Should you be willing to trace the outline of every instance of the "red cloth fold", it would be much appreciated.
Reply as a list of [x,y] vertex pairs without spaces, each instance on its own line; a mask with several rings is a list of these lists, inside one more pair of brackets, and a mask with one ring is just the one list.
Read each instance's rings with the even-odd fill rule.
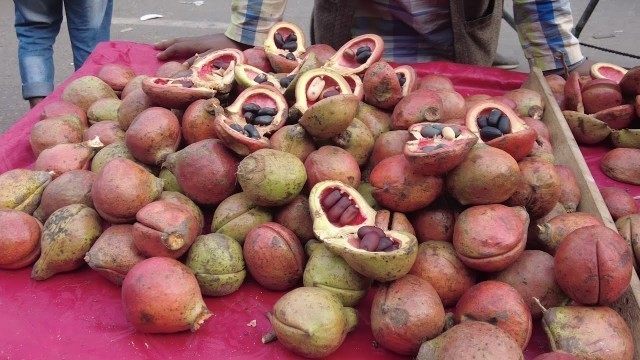
[[[45,281],[30,280],[31,267],[15,271],[0,270],[0,301],[2,326],[0,326],[0,355],[4,358],[34,359],[57,358],[73,359],[138,358],[195,359],[203,358],[260,359],[297,358],[277,343],[261,344],[261,336],[272,330],[265,315],[284,292],[271,292],[264,289],[248,278],[238,292],[221,298],[206,298],[207,305],[214,314],[195,334],[187,332],[161,335],[136,333],[126,320],[121,307],[120,289],[86,266],[81,270],[57,275]],[[155,59],[156,52],[150,45],[125,42],[106,42],[99,45],[81,68],[59,87],[44,101],[18,121],[0,139],[0,173],[15,168],[31,168],[35,160],[28,142],[31,125],[38,121],[42,107],[47,103],[60,98],[63,89],[70,81],[81,76],[96,74],[102,65],[109,63],[129,65],[139,74],[154,74],[161,63]],[[520,86],[528,75],[495,69],[447,63],[414,64],[418,74],[437,73],[449,76],[463,96],[481,92],[497,95]],[[334,359],[408,359],[375,346],[370,328],[369,314],[375,286],[358,307],[360,323],[354,332],[350,333],[341,347],[329,358]],[[548,349],[546,338],[540,327],[536,325],[531,342],[525,351],[526,358],[531,359]],[[584,151],[598,184],[611,184],[616,183],[594,170],[603,151],[589,148]],[[639,187],[628,187],[636,195],[640,194]],[[249,324],[255,320],[255,327]]]

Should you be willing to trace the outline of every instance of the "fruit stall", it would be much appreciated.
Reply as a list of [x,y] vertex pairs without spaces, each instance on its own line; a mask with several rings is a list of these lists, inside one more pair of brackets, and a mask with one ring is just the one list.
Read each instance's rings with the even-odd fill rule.
[[[302,358],[290,349],[296,345],[283,345],[282,340],[274,339],[273,317],[279,314],[273,306],[295,287],[302,285],[302,273],[293,279],[293,284],[277,290],[279,285],[267,286],[272,279],[264,274],[271,274],[269,267],[279,265],[259,257],[261,248],[252,253],[245,250],[244,257],[246,262],[249,255],[259,258],[254,261],[266,263],[259,271],[255,271],[240,279],[241,285],[234,290],[204,296],[205,317],[195,325],[191,324],[192,331],[163,331],[168,333],[158,333],[151,315],[129,315],[136,312],[130,308],[123,310],[123,302],[127,302],[128,297],[148,297],[150,300],[157,296],[165,301],[160,306],[173,307],[166,294],[141,294],[129,289],[125,295],[123,288],[133,288],[133,281],[126,278],[122,287],[113,283],[114,274],[97,271],[85,263],[90,262],[84,255],[80,257],[82,264],[77,264],[73,270],[64,270],[47,274],[45,270],[36,271],[33,264],[36,259],[14,269],[3,268],[2,253],[0,252],[0,308],[2,309],[2,327],[0,328],[0,359],[27,359],[60,358],[60,359],[100,359],[115,356],[129,358],[168,358],[168,359],[186,359],[212,358],[223,356],[230,359],[295,359]],[[554,249],[568,258],[572,258],[567,252],[580,253],[579,248],[593,246],[595,257],[593,259],[597,263],[605,254],[610,257],[609,263],[602,259],[602,267],[610,266],[613,275],[617,271],[612,262],[626,263],[623,272],[636,265],[637,256],[633,251],[640,251],[640,215],[635,219],[629,219],[627,225],[619,225],[611,216],[608,206],[600,192],[601,187],[613,187],[623,189],[626,195],[636,197],[635,206],[639,206],[640,186],[618,181],[603,172],[600,162],[614,148],[606,140],[613,130],[602,130],[602,125],[560,109],[550,85],[538,69],[533,69],[530,74],[441,62],[394,67],[405,74],[400,78],[417,80],[435,74],[451,79],[456,93],[465,98],[480,94],[493,98],[490,106],[478,99],[480,105],[472,105],[464,110],[479,116],[486,115],[487,108],[500,110],[500,113],[511,118],[518,118],[517,109],[507,105],[509,103],[499,99],[510,90],[527,89],[541,94],[544,110],[535,114],[547,126],[553,150],[545,153],[546,147],[533,130],[526,135],[536,139],[539,157],[552,160],[551,164],[564,165],[574,177],[581,196],[573,211],[590,214],[601,226],[590,228],[591,233],[603,234],[603,237],[611,236],[607,231],[620,231],[624,246],[622,249],[613,247],[613,251],[605,246],[604,251],[596,242],[588,245],[576,245],[577,247],[566,249],[557,246]],[[563,325],[579,327],[583,325],[564,320],[567,324],[553,324],[554,321],[560,321],[565,310],[567,317],[592,317],[594,326],[604,326],[602,338],[585,337],[582,341],[602,341],[619,347],[611,351],[620,351],[620,359],[640,358],[640,283],[636,271],[630,271],[630,279],[622,280],[624,286],[601,283],[601,289],[595,291],[595,300],[589,302],[590,307],[552,305],[543,311],[539,309],[539,317],[528,328],[530,336],[526,336],[527,329],[522,336],[526,337],[512,343],[527,346],[522,350],[523,358],[531,359],[553,350],[546,335],[556,336],[558,349],[563,349],[562,338],[570,336],[560,330],[545,333],[540,319],[544,313],[545,319],[550,327],[562,328]],[[90,75],[99,77],[106,64],[116,64],[128,67],[135,75],[148,75],[153,81],[147,83],[148,93],[160,100],[169,92],[167,85],[184,86],[185,79],[176,80],[170,76],[162,77],[157,72],[164,65],[155,59],[156,51],[148,45],[128,42],[101,42],[84,65],[40,104],[22,118],[0,138],[0,177],[13,169],[29,169],[30,171],[39,168],[32,133],[36,132],[37,124],[42,122],[46,111],[55,111],[46,107],[63,99],[63,92],[75,86],[74,81]],[[390,227],[389,218],[386,225],[377,222],[381,208],[379,203],[400,204],[391,206],[394,212],[412,213],[424,207],[418,201],[431,203],[434,199],[426,200],[419,196],[403,200],[376,198],[379,201],[376,210],[362,203],[358,214],[348,216],[344,209],[338,215],[331,215],[331,205],[347,197],[340,198],[339,194],[349,194],[348,198],[369,201],[360,191],[360,188],[336,185],[337,181],[323,182],[322,175],[315,174],[316,186],[306,188],[303,187],[307,178],[311,179],[312,175],[307,175],[301,182],[299,178],[289,177],[290,173],[296,172],[297,160],[284,157],[275,165],[280,171],[278,178],[286,178],[285,184],[277,184],[273,186],[296,186],[297,190],[289,190],[309,197],[307,202],[311,206],[315,236],[327,243],[327,247],[338,253],[350,253],[339,243],[333,244],[331,239],[344,236],[346,241],[361,241],[360,246],[364,246],[366,233],[361,236],[361,240],[357,240],[356,231],[364,226]],[[340,306],[348,322],[357,318],[357,325],[347,335],[338,341],[338,347],[325,357],[330,359],[414,359],[416,353],[403,354],[403,351],[393,351],[389,349],[403,342],[390,340],[372,331],[372,322],[380,323],[379,319],[373,320],[373,311],[381,307],[380,300],[376,294],[387,280],[396,279],[407,273],[408,268],[386,268],[378,263],[375,267],[363,263],[358,255],[344,255],[346,261],[360,273],[378,281],[369,282],[359,299],[352,307],[358,312],[349,312]],[[234,126],[232,114],[240,113],[243,116],[247,109],[231,101],[226,110],[221,104],[225,102],[225,98],[207,103],[212,113],[216,114],[214,126],[220,139],[204,148],[192,160],[196,165],[189,169],[183,169],[184,177],[198,178],[198,170],[206,171],[207,165],[201,165],[198,159],[207,158],[212,152],[220,158],[228,155],[220,154],[218,147],[241,159],[271,146],[268,141],[265,143],[267,135],[272,135],[256,125],[260,124],[258,118],[267,113],[256,110],[251,121],[257,126],[238,130]],[[91,223],[95,233],[92,242],[107,229],[106,223],[132,223],[153,227],[155,217],[170,207],[175,215],[185,213],[193,217],[190,212],[175,204],[175,210],[168,205],[161,209],[147,208],[155,200],[171,178],[165,177],[158,170],[151,177],[143,166],[126,167],[114,172],[109,178],[96,177],[94,182],[102,181],[106,189],[99,194],[94,185],[93,202],[108,202],[121,187],[157,187],[147,192],[150,198],[144,207],[147,212],[135,214],[133,220],[121,220],[122,214],[108,213],[104,207],[97,221],[105,220],[105,223]],[[238,184],[235,173],[222,173],[218,175],[221,178],[232,176],[225,194],[195,194],[189,197],[200,205],[202,217],[198,219],[200,230],[194,232],[208,234],[217,223],[216,206],[227,198],[242,191],[248,191],[252,176],[259,165],[242,163],[237,167]],[[349,76],[323,75],[322,85],[316,95],[313,89],[314,79],[319,79],[313,69],[306,70],[306,75],[296,79],[300,84],[306,81],[309,84],[302,96],[319,98],[315,105],[321,101],[337,101],[332,107],[338,109],[332,118],[340,118],[342,110],[352,107],[355,108],[363,100],[349,94],[344,102],[337,102],[342,94],[350,93],[350,81],[362,81],[362,78],[345,80]],[[439,131],[437,136],[451,140],[464,136],[475,139],[488,131],[476,123],[468,129],[470,135],[466,135],[466,128],[459,124],[437,128],[431,125],[405,124],[404,128],[410,131],[404,135],[415,137],[411,140],[418,145],[411,151],[428,151],[423,148],[431,146],[436,150],[438,144],[428,142],[429,131]],[[199,99],[209,99],[217,92],[224,92],[226,89],[218,88],[213,91],[204,89],[198,95],[189,94],[181,98],[175,96],[171,100],[175,106],[156,107],[141,128],[142,119],[131,119],[126,130],[133,138],[137,131],[143,138],[147,129],[163,127],[164,112],[175,107],[184,109],[184,104],[193,103]],[[394,251],[406,251],[410,242],[414,252],[417,252],[416,235],[406,235],[404,231],[390,229],[374,240],[383,261],[395,261],[383,254],[395,254]],[[327,144],[344,130],[326,136],[325,129],[314,127],[314,119],[322,116],[310,101],[290,106],[300,113],[296,115],[309,133],[313,133],[319,144]],[[486,275],[506,268],[502,263],[507,256],[519,256],[524,248],[524,241],[520,250],[510,250],[498,257],[498,260],[479,262],[474,254],[463,254],[460,250],[458,256],[465,257],[465,263],[484,270],[485,275],[478,275],[478,283],[481,278],[485,283],[499,283]],[[241,86],[245,89],[253,89],[252,93],[244,93],[237,89],[236,98],[244,98],[260,104],[262,108],[278,108],[279,95],[272,95],[272,90],[266,85],[251,83]],[[525,234],[532,231],[529,226],[529,216],[524,210],[501,210],[501,216],[512,224],[523,224],[518,230],[507,230]],[[177,246],[173,248],[168,244],[171,240],[182,241],[182,238],[165,240],[166,249],[157,250],[157,244],[146,243],[148,254],[159,251],[167,257],[181,260],[188,264],[194,259],[185,252],[175,253]],[[467,219],[465,232],[489,233],[496,230],[492,225],[499,226],[498,219],[488,228],[485,220]],[[244,56],[231,51],[218,61],[237,64],[239,72],[249,73],[256,70],[247,66],[240,66]],[[265,227],[270,237],[274,233],[289,242],[289,247],[305,247],[299,244],[292,245],[275,220],[267,220],[272,225]],[[444,167],[446,164],[438,164],[438,160],[417,156],[412,160],[424,168]],[[505,332],[493,333],[495,326],[479,325],[476,331],[491,333],[496,344],[502,341]],[[606,308],[602,303],[615,310],[614,315],[604,311],[599,315],[571,311],[584,308]],[[151,155],[140,149],[135,159],[140,158],[143,164],[156,164],[158,154]],[[279,188],[253,189],[257,193],[255,200],[273,197]],[[369,102],[389,112],[397,102],[388,105],[389,98],[370,99]],[[305,307],[313,308],[315,304],[291,300],[290,310],[303,312]],[[460,161],[445,171],[453,179],[454,167],[461,163],[476,141],[467,146],[464,152],[457,155]],[[433,182],[430,187],[445,186],[434,174],[419,174],[421,181],[425,179]],[[576,129],[584,130],[586,125],[599,128],[598,135],[576,133]],[[436,291],[432,289],[423,293],[421,285],[405,285],[428,298]],[[381,170],[369,169],[362,174],[363,181],[366,177],[382,177]],[[429,310],[438,307],[448,312],[454,311],[455,300],[447,305],[428,305]],[[577,289],[575,297],[580,299],[593,298],[593,294],[585,294],[592,290]],[[285,97],[298,99],[298,91],[295,89],[295,95],[286,86],[280,86]],[[485,190],[488,194],[501,190],[498,173],[493,176],[495,188]],[[283,115],[276,111],[268,113],[267,126]],[[463,190],[456,196],[474,205],[473,194],[462,194]],[[390,176],[405,170],[390,166],[382,170]],[[273,75],[264,73],[260,83],[272,81],[283,84],[282,79],[266,78]],[[522,134],[534,126],[511,123],[514,129],[522,130]],[[211,63],[192,69],[196,73],[211,71]],[[371,151],[355,166],[364,168]],[[290,201],[273,202],[273,209],[279,209]],[[520,150],[520,142],[505,147],[516,152]],[[395,239],[383,248],[378,244],[388,237]],[[175,282],[190,282],[190,279],[172,278],[170,288]],[[43,155],[49,145],[42,141],[42,147],[37,150]],[[460,322],[460,314],[447,319],[447,322]],[[442,323],[429,339],[434,338],[442,332]],[[588,269],[588,266],[578,261],[567,266],[586,266],[579,269]],[[388,64],[379,64],[378,73],[384,73]],[[474,217],[466,211],[460,211],[456,216]],[[423,349],[422,359],[429,359],[428,349]],[[440,117],[424,115],[428,121],[435,121]],[[239,134],[252,141],[236,141]],[[171,167],[173,173],[178,174],[180,164]],[[490,290],[496,294],[503,291],[499,286]],[[559,177],[560,182],[569,181],[569,175]],[[55,136],[47,129],[37,129],[50,136]],[[215,75],[223,78],[229,73],[221,71]],[[575,122],[565,120],[565,116],[575,116]],[[542,211],[538,219],[550,212],[550,208]],[[187,312],[202,305],[193,305],[191,309],[174,310]],[[506,209],[525,209],[517,206],[505,206]],[[236,243],[223,245],[227,248],[238,247]],[[611,331],[624,334],[621,337],[612,336]],[[294,259],[293,262],[303,263],[310,260]],[[346,115],[350,123],[354,116],[353,113]],[[279,179],[261,179],[261,181],[281,181]],[[471,188],[474,185],[465,183],[464,189]],[[531,146],[519,160],[531,152]],[[180,176],[174,176],[172,180],[180,182]],[[217,196],[221,198],[212,200],[206,196]],[[1,202],[10,196],[0,195]],[[171,159],[171,155],[164,154],[163,159]],[[399,95],[398,99],[408,97],[408,94]],[[289,254],[280,254],[279,257],[285,259]],[[581,272],[564,268],[565,272]],[[245,77],[256,80],[255,74]],[[319,156],[318,162],[329,154]],[[150,265],[150,271],[155,271],[154,265]],[[567,81],[580,81],[571,77]],[[635,175],[622,174],[622,178]],[[87,209],[75,210],[77,214]],[[526,208],[531,213],[537,209]],[[336,300],[326,300],[333,305]],[[597,142],[592,136],[601,137]],[[623,159],[634,155],[622,155]],[[394,295],[388,294],[388,302]],[[420,314],[405,315],[404,316],[421,316]],[[97,151],[90,153],[89,160]],[[317,227],[320,222],[327,226]],[[355,107],[346,102],[355,102]],[[502,132],[511,133],[511,128]],[[16,185],[16,189],[21,190],[21,185]],[[306,296],[315,296],[311,291]],[[479,298],[487,295],[475,294]],[[581,140],[577,142],[574,133]],[[336,193],[335,201],[330,199]],[[517,322],[513,317],[508,321]],[[10,183],[0,181],[5,186]],[[264,200],[266,205],[272,200]],[[235,229],[227,229],[232,234]],[[0,240],[0,250],[4,242]],[[81,93],[82,88],[74,90]],[[104,170],[108,163],[102,164]],[[383,163],[382,157],[377,164]],[[611,326],[614,331],[603,325]],[[482,189],[476,189],[476,192],[482,192]],[[49,216],[57,210],[51,210]],[[614,322],[623,320],[623,324]],[[618,173],[625,173],[618,168]],[[137,175],[140,170],[144,175]],[[188,137],[186,132],[181,136]],[[640,160],[635,161],[637,167]],[[403,226],[397,221],[397,226]],[[608,358],[608,357],[594,357],[594,358]]]

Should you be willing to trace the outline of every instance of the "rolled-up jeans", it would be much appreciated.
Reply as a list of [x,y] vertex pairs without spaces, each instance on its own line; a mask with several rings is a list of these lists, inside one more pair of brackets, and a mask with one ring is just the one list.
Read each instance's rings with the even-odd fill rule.
[[81,67],[88,56],[99,42],[109,40],[113,0],[14,0],[15,10],[15,28],[19,44],[18,49],[19,68],[22,82],[22,95],[24,99],[36,97],[45,97],[53,91],[54,83],[53,45],[59,32],[63,18],[63,7],[65,12],[73,56],[73,62],[76,70]]

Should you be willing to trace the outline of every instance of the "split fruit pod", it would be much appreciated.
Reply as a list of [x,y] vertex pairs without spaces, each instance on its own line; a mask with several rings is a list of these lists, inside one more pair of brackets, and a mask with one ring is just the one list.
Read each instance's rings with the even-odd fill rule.
[[595,225],[580,228],[573,231],[566,236],[557,250],[554,261],[556,279],[560,287],[572,300],[585,305],[608,305],[614,302],[622,295],[629,285],[632,275],[633,265],[631,249],[626,242],[617,232],[602,225]]
[[386,230],[376,226],[376,211],[371,207],[357,190],[341,182],[328,180],[317,183],[312,189],[309,196],[309,203],[313,220],[313,230],[317,238],[324,242],[330,251],[342,257],[354,270],[367,277],[383,282],[394,280],[406,275],[411,268],[417,256],[418,244],[415,236],[407,232],[391,230]]

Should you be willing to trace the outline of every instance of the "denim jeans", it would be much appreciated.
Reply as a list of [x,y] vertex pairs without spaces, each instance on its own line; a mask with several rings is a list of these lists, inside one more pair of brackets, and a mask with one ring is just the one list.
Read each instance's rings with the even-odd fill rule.
[[54,75],[53,46],[61,27],[64,8],[72,50],[74,66],[76,70],[81,67],[88,56],[99,42],[109,40],[113,0],[14,0],[15,10],[15,27],[18,40],[18,55],[23,98],[44,97],[51,93],[54,87]]

